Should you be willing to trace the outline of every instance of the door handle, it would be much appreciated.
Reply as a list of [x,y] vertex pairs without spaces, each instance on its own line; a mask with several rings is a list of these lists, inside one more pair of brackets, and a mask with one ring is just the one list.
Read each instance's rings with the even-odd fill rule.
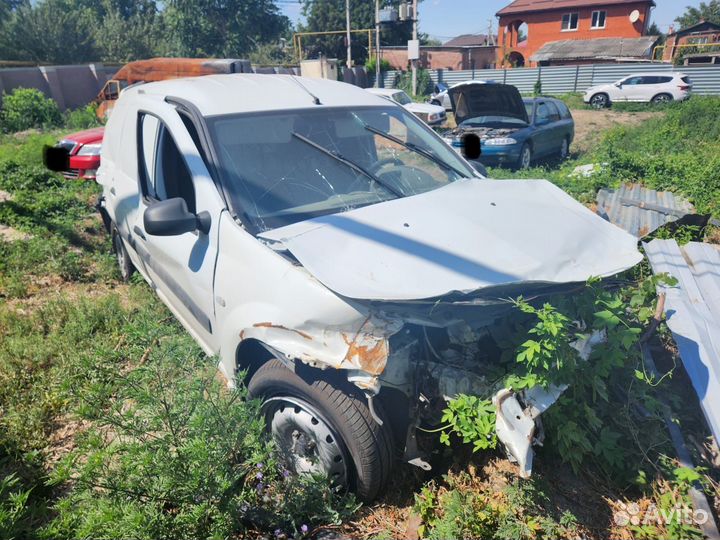
[[143,231],[136,225],[135,227],[134,225],[133,231],[135,234],[143,240],[146,240],[146,237]]

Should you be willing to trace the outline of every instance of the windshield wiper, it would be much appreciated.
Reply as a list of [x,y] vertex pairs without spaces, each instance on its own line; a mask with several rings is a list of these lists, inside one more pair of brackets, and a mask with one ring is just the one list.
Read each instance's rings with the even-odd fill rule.
[[401,192],[361,166],[338,153],[328,149],[301,135],[295,132],[291,132],[292,136],[312,147],[325,154],[342,163],[372,180],[400,198],[405,197]]
[[463,178],[467,178],[468,174],[451,165],[427,150],[413,143],[403,141],[399,138],[381,130],[375,128],[365,123],[364,128],[369,131],[419,154],[434,162],[447,170],[451,170]]

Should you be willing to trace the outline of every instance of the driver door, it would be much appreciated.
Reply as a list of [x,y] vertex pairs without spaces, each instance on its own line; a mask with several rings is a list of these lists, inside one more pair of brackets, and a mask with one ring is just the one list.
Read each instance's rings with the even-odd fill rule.
[[[215,310],[213,290],[215,261],[217,257],[219,219],[224,205],[196,143],[188,129],[195,130],[188,118],[183,121],[180,114],[172,105],[153,103],[152,112],[139,111],[137,121],[138,164],[142,194],[139,211],[135,215],[133,232],[147,272],[158,293],[185,326],[209,354],[217,352],[214,343]],[[143,217],[146,210],[158,201],[182,198],[192,214],[206,212],[210,215],[211,225],[207,235],[198,230],[173,236],[153,236],[146,231]]]

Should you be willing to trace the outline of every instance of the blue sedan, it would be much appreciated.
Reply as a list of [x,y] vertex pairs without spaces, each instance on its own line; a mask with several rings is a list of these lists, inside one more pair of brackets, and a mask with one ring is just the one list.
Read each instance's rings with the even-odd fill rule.
[[473,133],[481,139],[482,154],[479,160],[485,165],[508,166],[520,169],[528,169],[535,160],[555,156],[564,159],[568,156],[574,137],[574,121],[568,107],[560,100],[543,97],[522,99],[516,87],[498,84],[466,84],[450,89],[453,108],[459,126],[444,136],[454,147],[460,147],[463,135]]

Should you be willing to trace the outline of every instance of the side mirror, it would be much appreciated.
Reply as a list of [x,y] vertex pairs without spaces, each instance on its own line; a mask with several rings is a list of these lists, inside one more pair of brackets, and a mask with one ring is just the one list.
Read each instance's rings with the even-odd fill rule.
[[61,172],[69,169],[69,161],[70,157],[69,152],[66,148],[54,146],[53,147],[46,145],[43,149],[43,164],[50,170],[56,172]]
[[478,159],[481,155],[481,142],[479,137],[475,134],[465,134],[462,138],[462,154],[465,159],[470,160],[474,160]]
[[207,235],[210,228],[210,214],[204,211],[198,215],[192,214],[188,209],[185,200],[181,198],[174,198],[156,202],[146,209],[143,216],[144,229],[148,234],[156,236],[175,236],[199,230]]
[[617,83],[614,85],[618,88],[622,88],[623,87],[623,83],[621,82]]

